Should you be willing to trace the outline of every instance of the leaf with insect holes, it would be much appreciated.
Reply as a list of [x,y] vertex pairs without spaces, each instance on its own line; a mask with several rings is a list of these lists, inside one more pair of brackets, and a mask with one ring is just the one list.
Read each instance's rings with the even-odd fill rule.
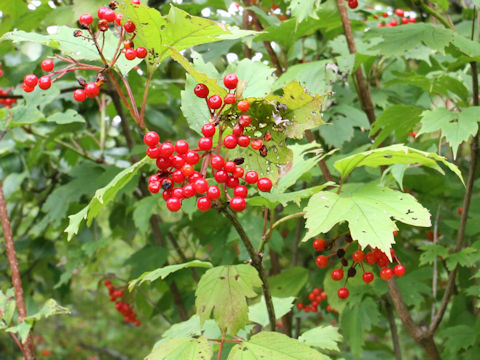
[[418,133],[418,135],[425,133],[435,132],[441,130],[441,134],[450,145],[454,155],[456,158],[458,148],[462,142],[466,141],[478,131],[478,123],[480,116],[480,106],[472,106],[458,113],[452,112],[444,108],[437,108],[433,110],[427,110],[422,113],[422,118],[421,122],[422,126]]
[[413,196],[371,183],[365,184],[352,183],[344,185],[340,194],[324,191],[313,195],[305,209],[306,226],[308,231],[303,240],[305,241],[321,233],[325,234],[336,225],[347,221],[353,239],[358,241],[362,248],[369,246],[373,248],[377,247],[384,252],[391,258],[390,249],[394,241],[393,232],[398,230],[392,218],[410,225],[426,227],[431,226],[430,215],[429,211],[419,204]]
[[87,225],[89,226],[93,220],[109,202],[113,201],[120,190],[129,183],[136,174],[140,168],[152,160],[146,156],[141,160],[117,174],[106,186],[97,190],[94,196],[86,207],[85,207],[77,213],[69,216],[69,224],[65,231],[68,235],[68,241],[70,241],[74,235],[78,233],[80,225],[83,220],[87,220]]
[[437,164],[439,162],[448,167],[451,171],[455,173],[463,183],[463,179],[460,171],[457,166],[449,162],[443,157],[435,153],[425,152],[399,144],[395,144],[390,146],[355,154],[342,159],[335,162],[334,166],[337,171],[341,174],[342,178],[346,178],[356,168],[363,166],[373,167],[376,168],[384,165],[403,164],[419,164],[434,169],[444,175],[443,169]]
[[150,354],[145,357],[145,360],[203,360],[210,359],[213,355],[213,350],[207,339],[202,336],[195,338],[174,338],[159,344]]
[[242,264],[240,265],[220,266],[208,270],[201,278],[197,286],[195,306],[202,322],[210,318],[212,312],[214,318],[222,331],[227,331],[230,335],[234,335],[248,323],[248,307],[245,299],[258,296],[254,289],[260,287],[262,283],[255,268],[250,265]]
[[253,360],[264,359],[287,360],[324,360],[329,358],[306,344],[278,332],[271,332],[264,331],[252,336],[249,340],[238,344],[233,347],[228,356],[227,360]]

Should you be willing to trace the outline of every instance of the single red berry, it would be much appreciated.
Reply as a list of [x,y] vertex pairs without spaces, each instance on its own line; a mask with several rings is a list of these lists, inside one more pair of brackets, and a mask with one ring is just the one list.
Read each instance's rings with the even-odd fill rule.
[[362,278],[365,283],[369,283],[373,281],[374,279],[374,274],[371,272],[365,272],[362,276]]
[[95,84],[97,83],[88,83],[85,87],[85,93],[87,97],[93,98],[99,95],[100,88]]
[[136,320],[134,323],[135,326],[138,327],[141,325],[141,321],[140,320]]
[[342,279],[344,275],[344,273],[342,269],[334,269],[331,274],[331,278],[336,281],[338,281]]
[[237,138],[237,144],[241,147],[248,147],[250,143],[250,139],[249,137],[245,135],[242,135]]
[[[93,18],[91,14],[84,14],[79,17],[79,23],[85,25],[89,25],[93,22]],[[50,70],[44,70],[47,71],[52,71]]]
[[159,175],[155,174],[153,175],[151,175],[148,180],[149,184],[151,182],[159,182],[161,181],[161,177]]
[[348,6],[352,9],[356,9],[358,6],[358,1],[356,0],[351,0],[348,2]]
[[262,148],[263,146],[263,140],[259,139],[255,139],[251,141],[251,146],[254,150],[258,150]]
[[332,308],[331,305],[327,305],[326,310],[328,312],[332,312]]
[[132,0],[132,4],[135,5],[140,5],[140,0]]
[[398,25],[398,21],[396,19],[392,19],[394,20],[391,20],[390,25],[393,27]]
[[229,177],[226,182],[227,187],[232,188],[232,189],[239,185],[239,179],[232,176],[233,177]]
[[245,178],[244,178],[247,183],[252,184],[256,183],[258,180],[258,173],[252,169],[245,174]]
[[114,11],[111,9],[108,8],[104,11],[103,15],[103,19],[107,20],[108,22],[112,22],[116,19],[116,15]]
[[237,166],[232,174],[235,178],[242,178],[244,174],[244,169],[241,167]]
[[161,156],[165,158],[168,158],[173,154],[174,150],[174,146],[170,143],[163,143],[160,148],[161,150]]
[[179,154],[184,154],[188,152],[189,148],[189,143],[184,140],[178,140],[175,144],[175,151]]
[[37,85],[38,81],[38,79],[36,75],[32,74],[29,74],[24,77],[24,83],[29,87],[33,88]]
[[153,147],[148,147],[146,151],[147,156],[151,158],[152,159],[157,159],[160,157],[161,153],[159,148],[155,146]]
[[403,265],[399,264],[398,264],[394,266],[393,271],[395,276],[400,277],[404,275],[405,273],[405,267]]
[[223,170],[222,170],[215,172],[215,180],[219,183],[225,183],[228,179],[229,178],[227,172]]
[[200,197],[197,201],[197,207],[199,210],[204,212],[209,210],[211,207],[211,202],[209,198],[205,197]]
[[239,110],[244,112],[248,111],[250,105],[248,101],[244,100],[243,100],[239,102],[238,101],[237,107]]
[[229,173],[233,173],[235,171],[236,167],[236,166],[235,162],[231,161],[227,161],[224,166],[224,170],[228,172]]
[[308,299],[311,301],[314,301],[315,299],[315,294],[311,293],[308,295]]
[[110,287],[112,285],[111,281],[107,279],[107,280],[104,281],[104,285],[107,287]]
[[234,149],[237,145],[237,139],[236,137],[232,135],[229,135],[225,137],[223,142],[224,146],[228,149]]
[[298,310],[302,310],[304,308],[304,304],[300,302],[296,304],[296,306]]
[[177,170],[173,172],[171,176],[173,181],[176,183],[183,183],[185,180],[185,176],[182,172],[181,170]]
[[338,290],[337,294],[339,298],[344,299],[348,298],[349,294],[349,290],[348,289],[343,287]]
[[168,199],[166,204],[168,209],[172,212],[176,212],[181,209],[181,199],[173,197],[172,197]]
[[213,143],[211,138],[207,137],[202,137],[204,138],[200,138],[198,142],[198,147],[201,149],[199,150],[207,151],[211,149]]
[[316,295],[320,295],[321,291],[322,290],[318,288],[314,288],[312,291],[313,294]]
[[365,259],[368,264],[372,265],[376,263],[377,261],[377,257],[375,253],[376,252],[371,251],[365,255]]
[[388,265],[389,261],[387,257],[383,252],[381,255],[377,257],[377,262],[378,266],[382,268]]
[[234,188],[234,195],[235,197],[239,197],[246,198],[248,194],[248,190],[246,186],[242,185],[239,185]]
[[131,48],[127,49],[126,48],[124,55],[125,53],[125,58],[128,60],[134,60],[136,58],[137,54],[135,49]]
[[123,20],[123,14],[121,13],[120,13],[116,14],[116,16],[115,21],[118,26],[121,26],[122,18]]
[[216,129],[214,124],[209,123],[202,125],[202,134],[206,137],[213,137],[215,133]]
[[272,187],[272,181],[268,178],[267,178],[263,177],[265,178],[260,178],[257,183],[257,186],[260,191],[265,192],[270,192],[270,191]]
[[167,202],[172,196],[172,191],[170,190],[167,190],[163,191],[162,195],[163,199]]
[[401,22],[403,24],[408,24],[410,22],[408,18],[406,17],[402,17]]
[[382,12],[382,17],[386,18],[387,17],[390,15],[386,12],[384,12],[383,14]]
[[411,23],[415,23],[416,21],[416,17],[413,17],[409,19],[410,24]]
[[239,137],[243,135],[244,129],[240,124],[235,124],[232,129],[232,135],[236,136],[234,137]]
[[202,194],[206,192],[208,188],[208,182],[204,179],[203,178],[196,180],[193,184],[195,190],[198,194]]
[[156,164],[157,166],[160,170],[164,170],[168,169],[171,165],[171,164],[170,160],[163,157],[162,158],[161,147],[160,149],[160,157],[156,160]]
[[317,257],[315,261],[316,261],[316,265],[320,268],[323,268],[327,266],[328,264],[328,257],[324,255],[321,255]]
[[232,210],[237,211],[243,211],[246,207],[246,202],[244,198],[235,196],[230,201],[230,206]]
[[463,213],[463,208],[458,208],[457,212],[458,212],[459,215],[462,215]]
[[243,127],[247,127],[251,124],[251,120],[252,121],[250,116],[245,114],[242,114],[239,118],[239,124]]
[[215,155],[211,157],[210,163],[212,168],[218,170],[222,169],[224,165],[224,159],[219,155]]
[[154,146],[158,145],[159,141],[159,135],[154,131],[150,131],[145,134],[143,139],[145,144],[146,145],[151,147]]
[[203,84],[197,84],[195,88],[194,87],[194,92],[197,97],[203,98],[207,98],[208,94],[209,94],[209,90],[207,86]]
[[226,74],[223,80],[225,87],[229,89],[234,89],[236,88],[238,83],[238,79],[237,75],[233,73]]
[[384,267],[380,272],[380,276],[383,280],[387,281],[391,279],[393,275],[394,274],[392,269],[388,267]]
[[171,163],[174,168],[178,169],[182,168],[185,164],[185,159],[181,156],[177,154],[170,157],[170,159]]
[[86,99],[86,95],[84,90],[82,89],[77,89],[73,92],[73,96],[74,100],[79,101],[77,102],[82,102]]
[[399,17],[403,17],[404,15],[404,10],[399,8],[398,7],[395,11],[395,14]]
[[193,151],[188,151],[184,156],[185,160],[188,164],[193,165],[197,164],[199,161],[200,157],[197,152]]
[[318,238],[314,240],[313,244],[313,248],[317,251],[323,251],[325,248],[326,244],[325,240],[321,238]]
[[50,59],[44,59],[41,63],[41,67],[43,71],[48,72],[52,71],[54,67],[54,62]]
[[183,187],[184,198],[189,198],[195,196],[196,192],[193,185],[192,184],[188,184]]
[[40,89],[45,90],[49,89],[51,86],[51,81],[50,77],[46,76],[42,76],[38,81],[38,85]]
[[212,95],[214,96],[209,97],[207,101],[207,104],[210,109],[215,109],[213,110],[219,109],[222,105],[222,101],[221,97],[217,95]]
[[135,49],[136,54],[138,58],[143,59],[147,56],[147,49],[140,47],[139,47]]
[[194,172],[195,171],[193,166],[189,164],[185,164],[181,169],[182,174],[186,177],[191,176]]
[[218,199],[220,197],[221,193],[219,188],[215,185],[212,185],[208,187],[207,192],[207,197],[212,200]]
[[182,187],[177,187],[173,189],[172,190],[172,197],[174,197],[182,200],[184,198],[184,194],[183,189]]
[[150,182],[148,185],[148,190],[152,193],[158,193],[160,191],[161,187],[160,182]]
[[102,7],[98,9],[97,14],[97,15],[99,19],[104,19],[105,11],[109,10],[111,10],[105,7]]
[[224,99],[224,103],[227,104],[234,104],[236,101],[236,96],[233,94],[230,93],[226,95]]
[[352,255],[352,257],[353,261],[359,263],[363,261],[364,259],[364,255],[363,251],[359,250],[356,250]]
[[307,305],[304,307],[304,311],[308,313],[308,311],[309,313],[312,309],[310,305]]
[[129,21],[125,23],[123,27],[124,27],[125,31],[128,33],[133,33],[135,31],[136,27],[134,23],[130,21]]

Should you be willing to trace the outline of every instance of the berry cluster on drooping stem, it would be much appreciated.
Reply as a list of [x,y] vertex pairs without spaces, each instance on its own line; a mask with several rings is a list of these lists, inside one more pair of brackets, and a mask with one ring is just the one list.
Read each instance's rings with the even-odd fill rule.
[[[353,240],[349,234],[345,235],[346,247],[337,249],[329,255],[320,255],[316,257],[316,263],[319,268],[326,268],[331,260],[337,258],[340,260],[341,267],[334,269],[329,276],[335,281],[340,281],[345,278],[344,286],[339,289],[337,293],[338,297],[345,300],[349,295],[349,291],[346,287],[349,278],[355,277],[357,273],[357,267],[361,268],[363,273],[362,278],[363,282],[368,284],[374,280],[374,273],[365,270],[363,263],[364,261],[370,265],[377,264],[380,269],[380,278],[386,281],[390,280],[394,275],[401,278],[405,273],[405,267],[401,264],[392,247],[390,250],[391,258],[397,262],[393,269],[388,266],[390,261],[384,252],[377,248],[372,249],[366,253],[359,247],[352,255],[352,261],[350,266],[348,260],[345,256]],[[326,249],[327,243],[323,238],[316,238],[312,245],[315,251],[321,252]],[[347,267],[346,276],[343,269]]]
[[115,287],[110,280],[105,280],[104,284],[107,288],[109,292],[111,302],[115,302],[115,307],[118,312],[124,317],[125,322],[134,324],[137,327],[141,325],[141,321],[137,319],[137,314],[133,310],[131,306],[126,302],[121,300],[117,302],[117,298],[118,299],[124,298],[125,294],[123,289],[119,288],[115,288]]
[[[298,310],[306,312],[306,313],[311,312],[315,313],[318,312],[318,307],[321,303],[322,301],[327,299],[327,295],[325,291],[323,289],[315,288],[308,294],[308,299],[310,302],[310,304],[306,304],[305,302],[297,302],[296,306]],[[327,306],[327,311],[332,311],[332,309],[330,305]]]
[[[236,146],[245,147],[251,146],[254,150],[258,150],[263,157],[262,150],[266,148],[261,139],[251,140],[250,136],[244,134],[244,129],[250,126],[252,121],[251,117],[246,114],[250,106],[249,102],[245,100],[237,101],[235,93],[238,82],[238,77],[233,73],[225,75],[223,82],[229,92],[223,99],[218,95],[209,96],[209,88],[203,84],[198,84],[193,91],[199,97],[205,99],[210,112],[211,118],[201,129],[203,136],[198,141],[196,148],[192,148],[186,140],[177,140],[174,145],[168,141],[160,143],[159,135],[153,131],[147,132],[144,137],[144,142],[148,147],[146,151],[149,158],[156,159],[157,173],[149,177],[148,186],[150,193],[157,193],[161,190],[168,209],[174,213],[182,208],[182,200],[197,196],[197,208],[201,211],[207,211],[215,204],[220,206],[222,197],[227,200],[231,209],[235,211],[241,211],[246,208],[247,186],[256,184],[259,191],[269,192],[273,184],[269,178],[259,176],[255,169],[245,169],[241,166],[244,162],[243,158],[228,159],[228,150],[233,150]],[[228,124],[222,122],[220,116],[226,105],[232,106],[236,103],[236,107],[240,112],[237,123],[232,128],[233,133],[222,139],[223,131]],[[211,167],[211,176],[217,184],[211,184],[207,181],[208,167]],[[218,146],[213,149],[213,137],[216,133],[218,128]],[[227,156],[220,155],[223,146],[227,151]],[[202,158],[202,162],[199,171],[194,169]],[[228,193],[228,189],[232,189],[232,196]]]

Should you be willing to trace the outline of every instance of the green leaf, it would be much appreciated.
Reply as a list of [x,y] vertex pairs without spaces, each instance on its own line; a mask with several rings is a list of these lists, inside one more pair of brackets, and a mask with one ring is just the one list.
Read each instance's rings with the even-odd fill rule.
[[260,62],[247,59],[243,59],[237,63],[231,64],[225,71],[225,73],[235,73],[240,81],[246,82],[246,87],[241,94],[245,98],[261,98],[267,96],[271,91],[272,86],[276,79],[274,75],[274,69]]
[[254,206],[266,206],[270,208],[273,208],[279,204],[280,204],[286,207],[288,203],[293,202],[299,207],[302,199],[311,197],[312,195],[317,193],[325,188],[325,187],[335,185],[334,181],[325,183],[325,184],[302,190],[292,192],[284,193],[280,193],[275,188],[269,193],[259,193],[259,196],[255,196],[246,200],[248,204]]
[[306,283],[308,279],[308,272],[306,268],[300,267],[293,267],[288,269],[277,275],[275,275],[269,278],[269,283],[272,295],[276,297],[295,296],[299,293]]
[[213,355],[213,350],[207,339],[202,336],[195,338],[175,338],[162,343],[148,355],[146,356],[145,360],[203,360],[210,359]]
[[248,309],[246,298],[258,296],[252,288],[260,287],[262,283],[256,270],[250,265],[243,264],[241,265],[221,266],[213,268],[207,271],[201,278],[196,291],[196,299],[195,303],[197,312],[202,322],[208,319],[213,311],[213,316],[222,331],[226,331],[233,336],[248,323]]
[[405,105],[394,105],[384,110],[372,125],[370,132],[370,137],[378,132],[373,145],[374,148],[378,147],[389,136],[394,133],[397,141],[405,141],[415,125],[420,121],[422,110],[421,108]]
[[264,331],[252,336],[249,341],[238,344],[234,346],[228,356],[227,360],[253,360],[264,359],[287,360],[323,360],[328,358],[305,344],[297,340],[280,333],[274,332],[266,332]]
[[0,289],[0,309],[2,310],[0,318],[4,322],[6,326],[9,326],[13,318],[15,312],[16,306],[13,288],[9,288],[4,294]]
[[451,112],[445,108],[437,108],[433,110],[427,110],[422,113],[422,118],[421,122],[422,126],[418,134],[440,131],[442,135],[451,146],[455,158],[456,157],[458,148],[461,143],[469,139],[469,137],[475,135],[478,130],[478,120],[480,116],[480,106],[472,106],[458,113]]
[[305,210],[306,226],[309,230],[302,241],[305,241],[321,233],[326,234],[334,225],[347,221],[352,238],[358,241],[362,248],[369,246],[373,248],[377,247],[390,257],[390,248],[394,241],[393,232],[398,230],[396,225],[392,218],[410,225],[427,227],[431,226],[429,211],[420,205],[413,196],[371,183],[369,184],[345,184],[340,194],[325,191],[315,194],[310,200]]
[[[258,324],[264,327],[269,324],[269,318],[264,296],[262,296],[261,300],[257,303],[253,305],[249,306],[249,314],[248,316],[250,321]],[[292,309],[295,298],[293,297],[272,297],[273,307],[274,305],[276,319],[280,318],[286,314]]]
[[206,262],[198,260],[193,260],[186,263],[170,265],[151,271],[143,273],[140,277],[129,282],[129,290],[132,291],[134,287],[140,285],[146,281],[152,282],[158,279],[164,279],[171,274],[177,271],[187,268],[195,267],[206,268],[212,268],[212,264],[210,262]]
[[140,161],[125,169],[115,176],[107,185],[102,188],[98,189],[88,205],[76,214],[69,216],[69,224],[65,231],[68,235],[68,240],[78,233],[79,227],[83,220],[87,220],[87,225],[90,225],[94,217],[96,217],[107,204],[115,199],[116,195],[123,187],[129,183],[141,167],[152,160],[146,156]]
[[467,247],[455,253],[449,255],[446,261],[446,265],[449,270],[453,270],[456,266],[473,267],[480,258],[480,252],[478,249],[471,247]]
[[40,310],[36,313],[27,317],[26,319],[34,320],[36,321],[47,318],[51,316],[58,315],[70,314],[70,312],[68,308],[60,306],[54,299],[50,299],[45,302],[45,303]]
[[316,347],[323,351],[340,351],[338,343],[342,341],[342,336],[339,332],[339,329],[330,325],[325,326],[319,326],[309,330],[305,332],[299,337],[299,341],[306,343],[308,345]]
[[467,349],[475,344],[476,339],[478,333],[472,330],[472,327],[467,325],[458,325],[456,326],[448,327],[440,331],[439,336],[445,339],[444,347],[450,352],[454,354],[458,355],[461,349]]
[[422,252],[419,259],[419,263],[421,266],[427,264],[431,264],[439,257],[445,259],[449,256],[449,252],[447,248],[441,245],[431,243],[420,246]]
[[457,166],[447,161],[445,158],[434,153],[425,152],[399,144],[395,144],[390,146],[355,154],[342,159],[335,162],[334,166],[344,179],[356,168],[361,166],[378,167],[385,165],[400,164],[418,164],[432,168],[444,175],[444,172],[437,162],[441,162],[457,175],[463,183],[463,179],[460,171]]
[[317,15],[315,10],[320,4],[321,0],[292,0],[288,7],[290,9],[291,13],[296,19],[297,23],[301,23],[305,18],[311,17],[318,20],[319,19]]
[[162,206],[162,202],[159,197],[153,196],[148,196],[136,202],[134,206],[133,216],[133,220],[137,229],[144,235],[150,228],[150,219],[153,214],[157,212],[160,207]]
[[193,315],[189,320],[182,322],[173,324],[169,329],[162,333],[162,339],[154,346],[154,350],[160,342],[161,343],[173,338],[196,337],[202,335],[208,338],[220,338],[221,334],[220,330],[216,324],[214,320],[208,320],[201,324],[200,319],[198,315]]
[[54,113],[54,114],[47,117],[46,121],[50,122],[54,122],[60,125],[63,124],[67,124],[76,122],[81,123],[85,123],[85,119],[77,112],[76,111],[71,109],[67,109],[67,111]]

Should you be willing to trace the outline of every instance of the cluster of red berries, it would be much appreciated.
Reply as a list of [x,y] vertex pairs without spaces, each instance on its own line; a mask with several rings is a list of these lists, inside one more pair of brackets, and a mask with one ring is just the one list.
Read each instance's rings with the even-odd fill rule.
[[116,300],[124,296],[124,291],[120,289],[116,289],[110,280],[105,280],[104,285],[108,288],[111,302],[115,302],[115,307],[118,312],[123,315],[124,319],[127,323],[131,323],[138,327],[142,324],[137,318],[137,316],[129,304],[123,301],[117,301]]
[[[33,74],[29,74],[24,77],[24,81],[22,85],[23,90],[28,93],[32,92],[38,84],[38,87],[43,90],[46,90],[50,88],[52,82],[50,77],[54,74],[48,74],[39,78]],[[51,72],[54,67],[54,62],[50,59],[44,59],[41,63],[41,67],[43,71],[47,72]]]
[[[400,262],[395,254],[394,250],[390,249],[391,256],[398,264],[391,268],[387,266],[390,262],[387,256],[384,252],[377,248],[365,253],[360,248],[352,254],[352,264],[350,267],[347,259],[345,258],[346,252],[353,241],[349,234],[346,238],[347,244],[345,248],[341,248],[329,255],[319,255],[316,259],[316,263],[319,268],[326,268],[329,262],[329,258],[336,257],[341,261],[341,268],[334,269],[331,274],[331,278],[336,281],[341,281],[344,277],[344,272],[343,267],[348,267],[347,274],[345,281],[345,286],[340,288],[337,293],[338,297],[345,300],[349,295],[349,290],[345,287],[349,277],[354,277],[357,273],[356,267],[360,266],[363,272],[362,279],[365,283],[371,283],[374,279],[374,274],[371,272],[366,272],[364,268],[363,261],[371,265],[377,264],[380,269],[380,278],[386,281],[390,280],[394,275],[401,278],[405,273],[405,267]],[[319,252],[325,250],[327,244],[324,239],[320,238],[313,241],[313,248]]]
[[[398,8],[393,12],[396,17],[390,18],[392,19],[388,22],[384,22],[384,21],[381,22],[376,26],[381,27],[394,27],[400,25],[405,25],[411,23],[415,23],[417,19],[416,20],[416,16],[411,16],[409,17],[405,16],[405,11],[402,9]],[[385,12],[380,15],[384,18],[388,18],[389,16],[390,15],[386,12]]]
[[[15,98],[8,98],[10,97],[2,98],[4,97],[0,98],[0,104],[7,108],[10,108],[13,103],[14,105],[17,101],[17,99]],[[5,96],[6,96],[10,93],[9,92],[8,90],[0,89],[0,95]]]
[[[156,160],[158,172],[150,177],[148,186],[150,193],[157,193],[163,188],[163,197],[169,210],[175,212],[181,209],[183,199],[198,195],[197,208],[201,211],[208,211],[212,206],[212,202],[219,202],[222,192],[218,186],[221,186],[232,210],[241,211],[246,208],[247,186],[239,184],[241,180],[250,185],[257,184],[258,191],[269,192],[272,187],[272,181],[266,177],[260,178],[255,170],[246,171],[240,165],[244,162],[243,158],[228,160],[220,155],[221,143],[227,149],[234,149],[237,145],[245,147],[250,144],[250,137],[243,134],[244,128],[251,124],[251,116],[244,114],[240,115],[238,122],[233,128],[233,134],[225,137],[222,143],[222,135],[225,123],[220,123],[220,114],[226,104],[233,105],[236,101],[236,95],[230,91],[237,88],[238,79],[235,74],[227,74],[224,78],[224,84],[229,91],[223,100],[219,95],[208,96],[209,90],[205,84],[198,84],[194,91],[198,97],[205,98],[212,117],[209,122],[203,125],[202,130],[203,137],[198,140],[198,147],[192,149],[186,140],[179,140],[174,144],[168,141],[161,143],[158,134],[153,131],[147,132],[144,137],[144,142],[148,147],[146,152],[149,157]],[[241,112],[246,112],[249,108],[248,101],[243,100],[238,102],[237,107]],[[212,170],[212,176],[218,185],[210,185],[206,179],[208,165]],[[216,149],[212,149],[213,143],[213,138],[219,126],[219,144]],[[197,163],[203,158],[200,172],[195,170]],[[233,198],[229,195],[227,188],[233,189]],[[260,148],[252,147],[260,151],[263,146],[263,140]]]
[[[323,290],[318,288],[314,288],[308,295],[308,300],[310,301],[310,305],[307,305],[302,302],[297,302],[296,306],[298,310],[302,310],[307,313],[310,312],[314,312],[314,313],[318,312],[318,307],[322,301],[327,299],[327,294]],[[330,305],[327,305],[326,309],[328,310],[326,311],[333,311],[333,310]]]

